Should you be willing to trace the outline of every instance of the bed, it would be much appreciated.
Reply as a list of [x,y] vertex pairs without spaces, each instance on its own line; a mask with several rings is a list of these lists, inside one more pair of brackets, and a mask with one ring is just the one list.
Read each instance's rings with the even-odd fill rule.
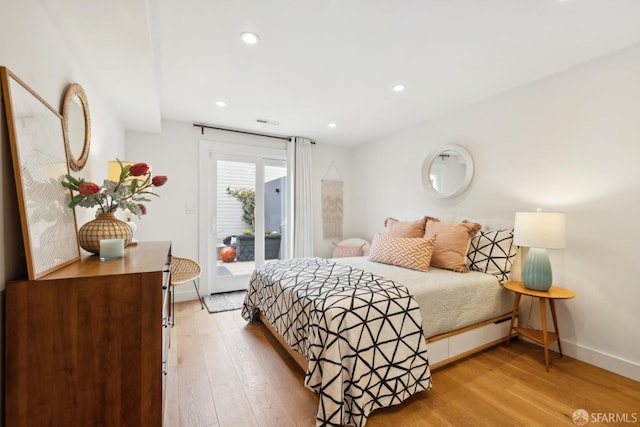
[[253,273],[242,312],[244,319],[254,321],[260,319],[269,324],[286,343],[306,359],[305,385],[319,395],[319,407],[316,420],[320,426],[365,425],[369,413],[378,408],[398,404],[417,392],[431,389],[431,380],[425,338],[421,328],[420,308],[406,287],[380,276],[330,260],[319,258],[300,258],[265,264]]
[[[364,426],[369,415],[375,409],[399,404],[413,394],[431,388],[431,369],[435,368],[497,343],[506,338],[514,296],[500,286],[504,276],[471,270],[464,274],[431,266],[427,272],[410,269],[405,266],[371,261],[376,258],[372,254],[367,257],[352,257],[336,259],[303,258],[267,263],[253,272],[241,314],[248,321],[261,321],[305,372],[305,385],[319,395],[317,425],[345,425]],[[400,265],[409,257],[401,252],[398,257]],[[427,239],[400,240],[401,244],[426,240]]]

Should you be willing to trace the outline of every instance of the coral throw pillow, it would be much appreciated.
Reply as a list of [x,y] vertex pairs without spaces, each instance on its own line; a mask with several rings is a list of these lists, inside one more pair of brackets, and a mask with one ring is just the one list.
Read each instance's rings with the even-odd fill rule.
[[467,263],[467,252],[470,244],[471,238],[477,234],[481,227],[480,224],[467,222],[453,223],[428,220],[426,227],[424,237],[429,238],[437,234],[437,242],[431,260],[431,266],[450,270],[458,272],[468,272],[469,270]]
[[385,226],[387,230],[386,235],[394,237],[415,238],[422,238],[424,235],[426,222],[429,217],[425,217],[416,221],[401,221],[390,217],[385,220]]
[[428,271],[432,255],[436,242],[437,236],[433,236],[429,239],[421,238],[406,238],[389,236],[376,233],[370,248],[369,255],[369,260],[376,262],[394,265],[420,271]]
[[342,246],[338,244],[334,243],[333,258],[352,257],[358,257],[364,255],[364,249],[365,243],[359,246]]

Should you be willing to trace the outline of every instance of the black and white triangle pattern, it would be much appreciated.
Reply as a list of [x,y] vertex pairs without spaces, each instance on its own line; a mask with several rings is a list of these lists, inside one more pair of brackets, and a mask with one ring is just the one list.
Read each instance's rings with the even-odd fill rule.
[[467,255],[470,270],[483,272],[494,275],[498,278],[501,283],[509,280],[512,264],[517,253],[518,247],[513,244],[513,229],[502,229],[504,230],[481,231],[471,239],[470,246]]
[[368,416],[374,409],[396,405],[417,392],[431,388],[431,377],[419,306],[405,287],[370,273],[321,258],[300,258],[264,264],[253,273],[241,315],[247,320],[256,321],[259,309],[290,346],[305,356],[309,362],[304,384],[319,395],[319,405],[316,425],[321,426],[364,426]]

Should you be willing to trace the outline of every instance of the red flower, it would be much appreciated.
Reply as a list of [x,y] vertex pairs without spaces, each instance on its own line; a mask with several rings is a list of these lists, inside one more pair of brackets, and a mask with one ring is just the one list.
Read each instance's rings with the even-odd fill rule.
[[156,176],[152,178],[152,184],[157,187],[164,185],[167,182],[168,178],[167,176]]
[[90,196],[96,194],[101,191],[100,190],[100,186],[92,182],[81,182],[78,186],[78,190],[81,195],[86,196]]
[[140,212],[142,215],[146,215],[147,213],[147,209],[145,205],[143,204],[138,204],[139,209],[140,207]]
[[148,164],[144,163],[135,163],[130,167],[129,172],[130,175],[135,177],[142,176],[148,173],[149,169],[149,168]]

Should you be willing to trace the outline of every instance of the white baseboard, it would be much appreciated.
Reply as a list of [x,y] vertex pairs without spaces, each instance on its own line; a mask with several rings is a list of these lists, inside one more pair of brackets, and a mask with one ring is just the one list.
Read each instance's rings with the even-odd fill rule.
[[[193,286],[193,285],[187,286],[183,286],[173,287],[174,293],[175,302],[181,302],[186,301],[197,300],[197,295]],[[203,297],[205,296],[201,292],[201,296]]]
[[[590,348],[583,346],[561,339],[563,354],[570,357],[606,370],[631,379],[636,381],[640,381],[640,364],[636,362],[631,361]],[[519,338],[542,347],[542,345],[519,335]],[[552,350],[557,352],[558,348],[555,342],[548,347]]]
[[618,374],[636,381],[640,381],[640,363],[628,360],[593,349],[563,340],[561,340],[564,354],[584,362]]

